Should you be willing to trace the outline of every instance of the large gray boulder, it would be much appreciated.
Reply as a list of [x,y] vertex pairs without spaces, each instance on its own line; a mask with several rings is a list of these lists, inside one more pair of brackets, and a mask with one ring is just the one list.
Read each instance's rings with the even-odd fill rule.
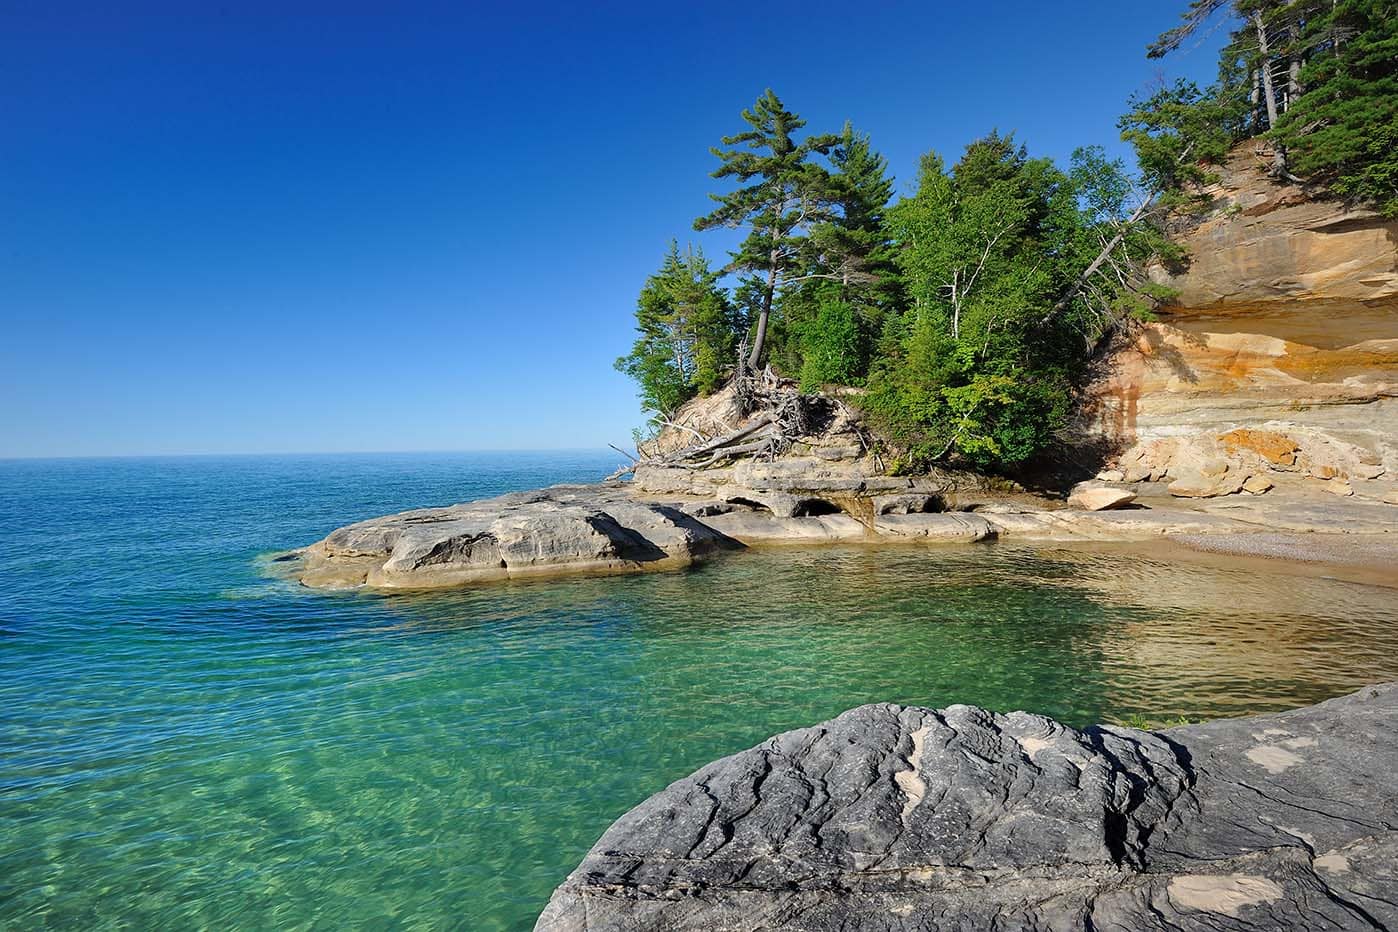
[[967,705],[934,710],[885,704],[860,707],[815,727],[785,733],[679,780],[617,820],[556,892],[536,925],[538,932],[804,930],[1119,930],[1383,929],[1398,925],[1398,688],[1387,684],[1294,712],[1153,732],[1102,726],[1078,731],[1036,714],[995,714]]
[[421,509],[355,523],[337,530],[304,551],[300,580],[308,586],[329,588],[365,585],[382,589],[431,588],[497,579],[576,573],[611,573],[682,566],[715,549],[739,545],[671,504],[634,501],[620,485],[561,486],[438,508]]

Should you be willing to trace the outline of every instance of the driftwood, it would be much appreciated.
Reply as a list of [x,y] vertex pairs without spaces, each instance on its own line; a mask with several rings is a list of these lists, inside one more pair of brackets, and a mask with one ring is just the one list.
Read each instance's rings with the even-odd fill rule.
[[734,376],[733,389],[740,413],[745,418],[755,414],[746,424],[715,437],[705,437],[694,429],[666,419],[666,426],[685,430],[698,438],[695,443],[667,454],[645,455],[628,465],[621,467],[608,478],[615,479],[634,471],[637,466],[663,466],[687,469],[704,469],[733,458],[748,456],[771,458],[785,453],[799,438],[810,435],[817,429],[818,409],[822,403],[817,397],[802,395],[794,383],[777,377],[768,365],[760,374],[750,374],[740,353],[738,371]]

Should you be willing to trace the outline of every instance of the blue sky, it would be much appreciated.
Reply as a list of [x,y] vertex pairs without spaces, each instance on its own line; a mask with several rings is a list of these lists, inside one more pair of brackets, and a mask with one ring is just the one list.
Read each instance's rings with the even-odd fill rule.
[[713,143],[739,128],[739,112],[770,85],[818,131],[852,120],[885,153],[904,192],[924,150],[952,154],[989,129],[1011,130],[1036,153],[1063,159],[1079,144],[1100,143],[1124,155],[1113,124],[1127,97],[1160,75],[1210,79],[1219,33],[1163,63],[1146,61],[1144,44],[1175,21],[1183,2],[1129,2],[562,4],[216,4],[72,3],[0,4],[0,378],[0,456],[599,447],[626,439],[641,419],[631,385],[610,366],[629,346],[635,294],[672,237],[695,241],[718,259],[730,243],[722,234],[692,234],[691,219],[707,210]]

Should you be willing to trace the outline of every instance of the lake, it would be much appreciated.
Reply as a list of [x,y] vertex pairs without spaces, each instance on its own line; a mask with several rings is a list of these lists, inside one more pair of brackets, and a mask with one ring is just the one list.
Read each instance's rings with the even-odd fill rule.
[[1143,715],[1156,720],[1248,714],[1316,701],[1398,674],[1398,591],[1270,564],[1175,556],[1166,548],[998,545],[833,547],[735,552],[685,572],[490,585],[429,594],[312,593],[279,576],[270,556],[358,518],[604,475],[617,465],[614,453],[573,452],[0,461],[0,927],[18,928],[528,929],[550,893],[611,821],[651,793],[712,759],[869,701],[1032,709],[1078,725]]

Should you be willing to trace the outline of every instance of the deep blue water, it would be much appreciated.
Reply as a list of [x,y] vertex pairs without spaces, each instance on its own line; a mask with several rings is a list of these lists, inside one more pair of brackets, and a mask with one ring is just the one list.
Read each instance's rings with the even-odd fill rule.
[[528,928],[549,893],[611,820],[647,795],[710,759],[870,700],[1041,710],[1079,724],[1108,717],[1238,714],[1313,701],[1398,673],[1398,611],[1393,590],[1220,562],[1175,563],[1141,551],[1011,547],[841,547],[737,553],[682,573],[490,585],[417,596],[309,592],[273,574],[269,553],[311,542],[342,523],[383,513],[605,475],[616,463],[612,453],[174,458],[0,462],[0,928]]

